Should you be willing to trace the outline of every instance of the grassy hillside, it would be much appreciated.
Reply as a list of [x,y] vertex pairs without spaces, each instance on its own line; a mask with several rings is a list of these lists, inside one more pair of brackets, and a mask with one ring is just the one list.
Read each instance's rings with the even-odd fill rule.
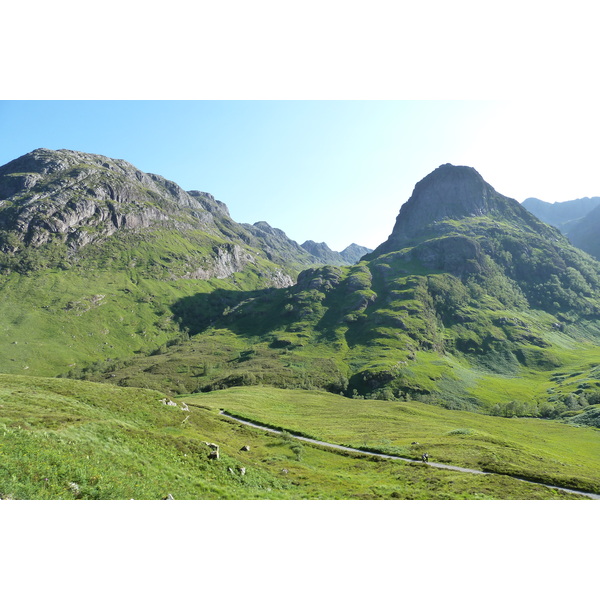
[[419,458],[423,452],[428,452],[432,461],[524,477],[551,484],[600,492],[600,430],[534,419],[507,419],[461,411],[449,411],[417,402],[393,403],[362,399],[348,399],[328,393],[255,387],[232,389],[184,397],[188,403],[221,408],[239,416],[320,440],[412,458]]
[[199,233],[196,246],[192,240],[175,233],[148,233],[140,235],[128,232],[115,235],[98,248],[91,246],[82,251],[75,266],[67,268],[37,268],[26,273],[11,272],[0,274],[0,332],[0,372],[17,374],[55,375],[105,359],[129,359],[140,353],[151,352],[162,345],[185,336],[185,329],[178,324],[172,307],[184,298],[201,294],[203,298],[218,290],[248,290],[273,285],[273,278],[281,268],[257,256],[239,272],[221,278],[197,279],[186,276],[208,251],[207,241]]
[[600,389],[598,349],[599,330],[595,321],[567,313],[559,315],[529,308],[526,302],[502,297],[502,281],[492,296],[474,283],[463,283],[458,277],[442,273],[416,273],[419,265],[406,265],[401,256],[385,256],[371,264],[362,263],[353,267],[328,267],[302,272],[297,285],[289,289],[247,292],[223,290],[182,298],[171,307],[178,323],[190,332],[191,339],[157,349],[150,355],[137,357],[124,366],[105,361],[84,373],[70,372],[89,379],[156,389],[169,393],[204,391],[236,386],[261,384],[287,388],[322,389],[349,396],[402,401],[413,399],[451,409],[463,409],[504,416],[572,417],[598,402]]
[[[8,375],[0,375],[0,497],[18,499],[159,499],[171,494],[177,499],[468,499],[503,498],[572,499],[577,497],[499,475],[473,475],[436,470],[421,464],[401,464],[376,458],[357,457],[319,449],[290,438],[256,431],[220,416],[215,406],[222,404],[242,411],[243,403],[250,400],[264,403],[256,415],[271,421],[281,419],[271,408],[282,403],[290,407],[298,403],[298,396],[287,391],[258,388],[243,390],[248,395],[236,396],[233,390],[171,400],[177,406],[166,405],[164,395],[146,390],[64,380]],[[579,450],[582,478],[588,465],[594,463],[585,453],[597,451],[593,438],[584,437]],[[325,407],[341,401],[338,397],[304,392],[303,401]],[[333,418],[332,436],[341,437],[339,430],[353,428],[351,411],[346,424]],[[220,445],[220,460],[210,459],[207,441]],[[301,417],[294,417],[288,422],[304,429],[315,429]],[[434,414],[421,413],[424,420],[431,420],[431,427],[436,428]],[[240,451],[243,445],[250,445],[250,452]],[[377,416],[367,422],[377,423]]]

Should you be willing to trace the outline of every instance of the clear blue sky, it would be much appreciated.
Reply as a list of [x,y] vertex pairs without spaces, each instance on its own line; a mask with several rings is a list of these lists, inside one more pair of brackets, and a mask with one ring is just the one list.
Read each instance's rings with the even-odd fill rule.
[[239,222],[266,221],[300,243],[308,239],[325,242],[338,251],[353,242],[372,248],[387,239],[402,203],[408,199],[416,183],[439,165],[447,162],[472,166],[498,191],[520,201],[531,195],[553,202],[600,194],[597,141],[600,137],[600,120],[593,105],[477,101],[1,101],[0,106],[0,165],[36,148],[71,149],[125,159],[144,171],[160,174],[184,187],[208,192],[227,204],[234,219]]

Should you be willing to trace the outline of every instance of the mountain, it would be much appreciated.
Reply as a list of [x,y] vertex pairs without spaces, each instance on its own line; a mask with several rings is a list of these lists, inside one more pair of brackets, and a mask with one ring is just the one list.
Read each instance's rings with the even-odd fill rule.
[[417,184],[410,198],[402,207],[390,236],[370,257],[376,256],[406,247],[409,243],[427,237],[436,232],[452,231],[457,220],[489,216],[498,216],[504,219],[516,219],[522,224],[535,225],[537,220],[531,219],[528,211],[522,209],[519,203],[498,193],[471,167],[444,164],[434,171]]
[[350,264],[355,264],[360,262],[361,258],[373,250],[353,243],[340,252],[340,255]]
[[[473,168],[444,165],[419,182],[400,212],[387,242],[350,264],[327,265],[267,223],[235,224],[224,205],[205,192],[187,192],[159,176],[142,173],[126,162],[70,151],[38,150],[0,168],[0,382],[3,467],[0,471],[0,499],[225,498],[559,498],[563,492],[535,487],[526,480],[598,492],[598,438],[594,429],[600,421],[600,264],[513,200],[496,192]],[[294,438],[292,432],[359,449],[417,460],[426,451],[434,461],[488,472],[476,475],[406,465],[371,456],[366,461],[317,449]],[[221,408],[246,419],[283,429],[279,440],[224,417]],[[498,419],[493,416],[555,418],[568,424],[533,419]],[[339,472],[350,473],[340,485]]]
[[600,260],[600,241],[598,233],[600,230],[600,206],[597,206],[588,213],[582,218],[569,224],[567,235],[572,244],[588,253],[595,258]]
[[528,210],[541,220],[560,229],[563,233],[567,233],[572,223],[573,223],[584,217],[600,204],[600,197],[585,197],[564,202],[550,203],[534,198],[528,198],[522,202],[522,206]]
[[583,410],[600,396],[600,375],[597,368],[600,304],[600,264],[575,247],[553,227],[541,222],[515,200],[499,194],[471,167],[442,165],[416,185],[411,198],[403,204],[389,239],[353,266],[333,265],[305,269],[291,288],[268,291],[213,293],[209,304],[202,295],[182,299],[172,307],[181,326],[189,329],[190,339],[111,371],[78,373],[82,377],[171,391],[175,384],[189,391],[205,391],[241,385],[263,384],[284,387],[318,388],[350,396],[396,400],[417,399],[427,403],[509,416],[516,414],[555,416]]
[[282,230],[271,227],[266,221],[260,221],[252,225],[248,224],[241,225],[246,229],[247,234],[244,238],[246,242],[263,250],[269,259],[282,264],[292,264],[300,268],[312,265],[318,264],[314,257],[303,248],[296,242],[288,238]]
[[367,248],[360,246],[356,244],[352,244],[346,248],[341,252],[331,250],[325,242],[319,243],[310,240],[306,240],[301,247],[309,253],[323,265],[350,265],[358,263],[364,255],[371,251]]
[[350,263],[339,253],[330,249],[326,243],[318,243],[311,240],[307,240],[300,246],[314,257],[322,264],[341,265]]
[[272,248],[262,231],[238,224],[230,218],[226,205],[204,192],[183,190],[176,184],[157,175],[144,173],[125,161],[68,150],[39,149],[0,167],[0,248],[4,253],[1,266],[23,272],[38,267],[69,266],[86,259],[102,263],[110,255],[112,262],[126,261],[133,247],[143,249],[134,259],[138,271],[160,273],[169,278],[224,278],[252,269],[265,278],[265,284],[289,285],[300,268],[315,262],[282,232],[268,238],[277,242]]
[[596,259],[600,259],[600,244],[597,233],[600,225],[600,197],[585,198],[552,204],[533,198],[527,199],[521,204],[543,221],[555,226],[568,237],[572,244],[590,254]]
[[216,289],[251,290],[292,286],[301,268],[323,264],[280,231],[263,222],[245,226],[232,220],[226,206],[207,192],[187,191],[159,175],[144,173],[126,161],[69,150],[37,149],[0,167],[0,324],[4,333],[0,342],[0,371],[54,376],[72,365],[88,364],[103,358],[130,357],[133,353],[150,351],[182,334],[170,306],[181,298],[201,292],[207,295]]

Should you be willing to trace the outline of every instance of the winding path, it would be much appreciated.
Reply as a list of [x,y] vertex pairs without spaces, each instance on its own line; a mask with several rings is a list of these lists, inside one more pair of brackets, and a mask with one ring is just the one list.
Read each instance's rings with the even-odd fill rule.
[[[307,443],[334,449],[365,455],[373,456],[412,463],[421,463],[420,460],[412,459],[391,455],[358,449],[346,446],[321,441],[293,434],[289,434],[294,438]],[[595,500],[600,500],[600,495],[588,492],[555,486],[511,475],[503,474],[515,479],[574,494],[582,495]],[[223,416],[235,421],[257,429],[281,435],[284,431],[254,423],[250,421],[236,417],[221,409],[219,412]],[[474,469],[433,462],[426,463],[432,467],[474,474],[487,475],[494,473]]]

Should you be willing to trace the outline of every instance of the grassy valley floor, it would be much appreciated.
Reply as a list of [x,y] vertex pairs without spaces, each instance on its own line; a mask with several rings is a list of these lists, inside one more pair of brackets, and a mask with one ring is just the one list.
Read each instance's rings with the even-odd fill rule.
[[[288,435],[278,436],[235,423],[218,414],[221,407],[251,418],[339,443],[397,451],[404,446],[411,455],[410,441],[417,441],[436,461],[480,466],[478,456],[485,452],[506,456],[512,470],[522,475],[537,474],[550,482],[597,489],[600,431],[532,420],[503,419],[449,411],[415,403],[352,400],[325,393],[292,391],[261,387],[243,388],[172,398],[155,391],[68,380],[9,375],[0,375],[0,497],[9,499],[161,499],[170,494],[177,499],[575,499],[579,497],[499,474],[479,475],[443,471],[420,464],[399,463],[376,457],[360,457],[303,444]],[[219,445],[219,459],[211,459],[207,442]],[[240,450],[248,444],[250,451]]]
[[226,409],[233,414],[319,440],[411,458],[417,458],[426,451],[432,461],[522,477],[550,484],[586,490],[600,493],[600,430],[593,428],[578,427],[554,421],[495,417],[463,411],[451,411],[417,402],[388,402],[376,400],[351,399],[322,392],[295,390],[281,390],[263,387],[235,388],[187,397],[188,402]]

